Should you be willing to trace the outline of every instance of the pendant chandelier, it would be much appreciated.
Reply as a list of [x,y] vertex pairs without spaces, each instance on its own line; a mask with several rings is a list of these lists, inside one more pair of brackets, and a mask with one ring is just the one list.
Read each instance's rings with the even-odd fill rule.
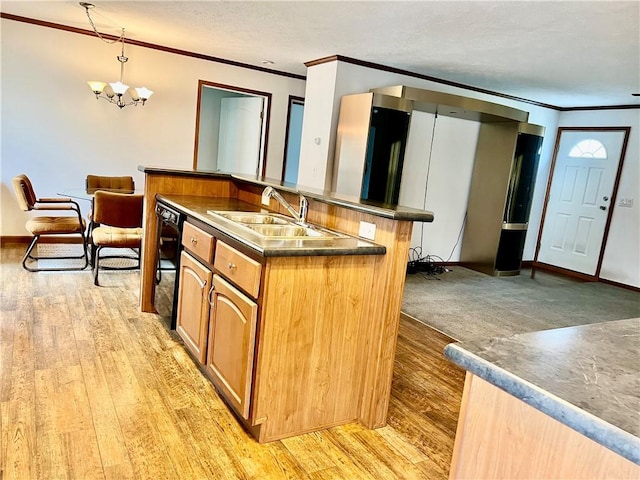
[[[104,42],[109,43],[121,42],[121,55],[116,57],[120,64],[120,76],[119,81],[115,82],[91,81],[87,82],[98,100],[101,98],[117,106],[121,109],[127,106],[132,105],[137,106],[140,102],[143,106],[149,98],[154,92],[144,87],[137,87],[131,88],[123,82],[124,78],[124,66],[128,59],[125,55],[125,29],[122,28],[120,37],[114,41],[109,41],[102,36],[97,30],[88,10],[95,7],[92,3],[80,2],[80,5],[85,8],[87,16],[92,27],[97,36]],[[124,96],[128,93],[128,97]]]

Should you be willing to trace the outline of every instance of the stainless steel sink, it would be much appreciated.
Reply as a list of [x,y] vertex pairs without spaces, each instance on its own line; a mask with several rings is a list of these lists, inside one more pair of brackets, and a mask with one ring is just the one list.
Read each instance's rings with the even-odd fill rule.
[[316,239],[339,238],[345,237],[345,235],[318,227],[314,226],[304,226],[293,224],[289,225],[247,225],[248,228],[265,237],[272,238],[294,238],[299,239],[302,237],[306,239]]
[[265,238],[285,240],[288,239],[321,239],[344,238],[348,236],[346,235],[313,225],[303,225],[297,224],[293,218],[278,214],[250,212],[241,212],[213,211],[209,210],[208,213],[212,215],[221,217],[232,222],[238,226],[249,230],[256,234]]
[[293,222],[292,221],[282,216],[275,214],[266,214],[247,212],[231,212],[225,213],[217,212],[215,213],[232,221],[247,224],[264,224],[287,225]]

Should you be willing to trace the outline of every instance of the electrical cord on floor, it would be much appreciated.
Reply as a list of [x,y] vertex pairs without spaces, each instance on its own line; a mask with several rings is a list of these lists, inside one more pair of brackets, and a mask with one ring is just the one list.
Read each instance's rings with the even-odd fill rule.
[[409,253],[409,260],[407,266],[407,274],[419,273],[425,276],[434,276],[449,271],[443,264],[445,263],[441,257],[433,255],[422,256],[422,250],[420,246],[416,247],[410,248]]
[[424,276],[435,276],[450,271],[448,267],[444,266],[448,263],[460,242],[467,218],[467,213],[466,211],[458,234],[457,239],[446,261],[440,257],[435,255],[429,255],[423,256],[421,246],[413,247],[409,249],[409,258],[407,266],[407,273],[410,274],[420,273]]

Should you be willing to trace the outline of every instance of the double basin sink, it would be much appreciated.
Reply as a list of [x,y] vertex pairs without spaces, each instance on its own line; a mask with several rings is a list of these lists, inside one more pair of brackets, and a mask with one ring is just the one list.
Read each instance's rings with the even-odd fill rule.
[[346,235],[336,232],[314,225],[296,223],[293,218],[278,214],[272,213],[240,212],[218,211],[208,210],[208,214],[224,218],[266,239],[323,239],[323,240],[348,237]]

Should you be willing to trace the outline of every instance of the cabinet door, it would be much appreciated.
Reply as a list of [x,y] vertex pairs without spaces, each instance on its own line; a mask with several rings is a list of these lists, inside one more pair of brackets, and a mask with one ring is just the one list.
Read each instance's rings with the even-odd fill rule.
[[233,286],[218,275],[213,275],[213,299],[210,319],[207,364],[207,368],[215,384],[231,405],[236,409],[237,413],[248,419],[253,369],[257,315],[257,304]]
[[209,313],[209,293],[212,277],[212,271],[204,266],[187,253],[182,251],[179,278],[179,286],[176,330],[188,348],[203,365],[206,359],[206,353]]

